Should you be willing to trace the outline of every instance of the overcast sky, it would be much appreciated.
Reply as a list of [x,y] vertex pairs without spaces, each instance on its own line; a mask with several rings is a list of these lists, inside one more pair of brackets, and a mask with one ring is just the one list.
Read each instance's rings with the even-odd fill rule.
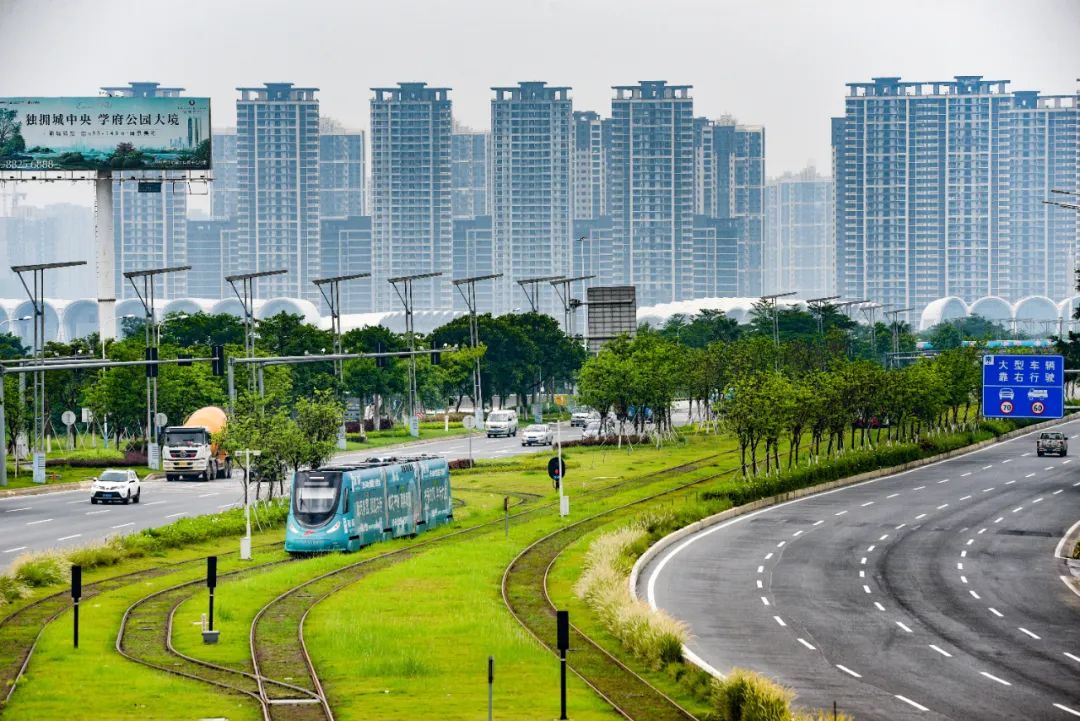
[[[911,80],[942,80],[963,73],[1013,81],[1010,88],[1073,94],[1080,76],[1080,0],[622,0],[300,0],[0,0],[0,96],[94,95],[100,86],[145,79],[185,87],[190,95],[211,96],[214,126],[234,125],[236,88],[280,80],[320,88],[321,110],[351,128],[367,129],[369,88],[410,80],[451,87],[456,120],[480,130],[489,127],[490,87],[533,79],[572,87],[575,108],[610,114],[610,86],[654,78],[693,86],[695,114],[712,117],[730,113],[744,123],[766,126],[767,170],[771,177],[812,163],[829,173],[829,118],[842,112],[845,84],[887,74]],[[38,191],[31,198],[40,202],[51,194]]]

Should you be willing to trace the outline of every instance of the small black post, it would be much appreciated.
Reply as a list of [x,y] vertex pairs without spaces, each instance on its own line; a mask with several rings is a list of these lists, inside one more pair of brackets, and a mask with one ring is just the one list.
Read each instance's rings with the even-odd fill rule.
[[493,715],[493,691],[494,669],[494,660],[492,656],[489,656],[488,661],[488,712],[488,721],[492,721]]
[[566,708],[566,657],[569,646],[569,618],[568,611],[560,611],[557,611],[557,645],[560,655],[560,690],[561,708],[560,721],[564,721],[568,718]]
[[207,584],[209,591],[209,603],[208,626],[208,630],[213,631],[213,625],[214,592],[216,586],[217,564],[217,556],[207,556]]
[[73,601],[73,645],[76,650],[79,644],[79,601],[81,597],[82,583],[81,565],[73,565],[71,568],[71,594]]
[[836,721],[837,717],[837,703],[834,699],[833,706],[833,720]]
[[504,497],[505,537],[508,538],[509,530],[509,509],[510,505],[508,496]]

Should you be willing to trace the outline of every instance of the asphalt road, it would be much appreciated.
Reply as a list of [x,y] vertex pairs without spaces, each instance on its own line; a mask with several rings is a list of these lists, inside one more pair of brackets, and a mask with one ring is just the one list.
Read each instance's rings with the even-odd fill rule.
[[1054,555],[1060,539],[1080,516],[1080,421],[1062,425],[1071,438],[1073,457],[1036,457],[1033,434],[922,468],[799,500],[739,517],[691,536],[659,556],[642,573],[638,591],[654,605],[689,623],[689,650],[705,663],[723,673],[736,665],[762,672],[796,691],[798,705],[831,709],[833,702],[859,719],[1064,719],[1080,717],[1080,598],[1063,582],[1064,562]]

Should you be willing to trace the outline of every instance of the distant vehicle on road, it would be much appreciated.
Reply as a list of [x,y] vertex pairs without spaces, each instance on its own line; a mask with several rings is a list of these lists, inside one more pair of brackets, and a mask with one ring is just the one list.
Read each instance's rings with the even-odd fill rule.
[[1049,453],[1065,456],[1068,454],[1067,445],[1067,438],[1064,433],[1060,432],[1045,431],[1039,434],[1037,441],[1037,456],[1043,456]]
[[551,428],[548,424],[533,424],[526,427],[522,434],[521,446],[536,445],[552,445],[553,441],[553,434]]
[[497,410],[492,412],[488,415],[485,425],[486,434],[490,438],[494,436],[517,436],[518,428],[518,420],[516,412],[512,410]]
[[601,418],[600,412],[593,410],[586,409],[574,412],[571,417],[570,424],[571,427],[580,427],[585,428],[590,422],[599,421]]
[[605,435],[602,431],[602,422],[599,420],[595,420],[588,423],[583,430],[582,439],[585,440],[593,440],[601,438]]
[[376,542],[406,536],[412,536],[453,521],[449,468],[446,459],[432,456],[397,457],[390,463],[366,461],[355,465],[332,466],[297,472],[293,478],[292,493],[285,540],[285,550],[290,553],[313,553],[337,551],[353,551]]
[[212,434],[225,428],[228,418],[223,410],[215,406],[207,406],[192,413],[182,426],[170,426],[165,429],[162,452],[162,466],[168,481],[190,478],[208,481],[214,478],[228,478],[231,474],[232,459],[212,441]]
[[1012,388],[1001,388],[999,391],[999,400],[1010,400],[1014,399],[1014,392]]
[[141,496],[141,483],[135,471],[126,469],[107,469],[94,480],[92,485],[90,503],[95,504],[102,502],[120,502],[126,505],[130,503],[139,503]]

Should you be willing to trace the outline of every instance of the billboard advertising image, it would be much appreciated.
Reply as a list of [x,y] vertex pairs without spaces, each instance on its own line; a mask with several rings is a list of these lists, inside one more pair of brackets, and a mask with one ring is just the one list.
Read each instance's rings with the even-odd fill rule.
[[210,115],[210,98],[168,97],[102,97],[42,98],[25,97],[21,98],[0,98],[0,170],[209,170],[211,166]]

